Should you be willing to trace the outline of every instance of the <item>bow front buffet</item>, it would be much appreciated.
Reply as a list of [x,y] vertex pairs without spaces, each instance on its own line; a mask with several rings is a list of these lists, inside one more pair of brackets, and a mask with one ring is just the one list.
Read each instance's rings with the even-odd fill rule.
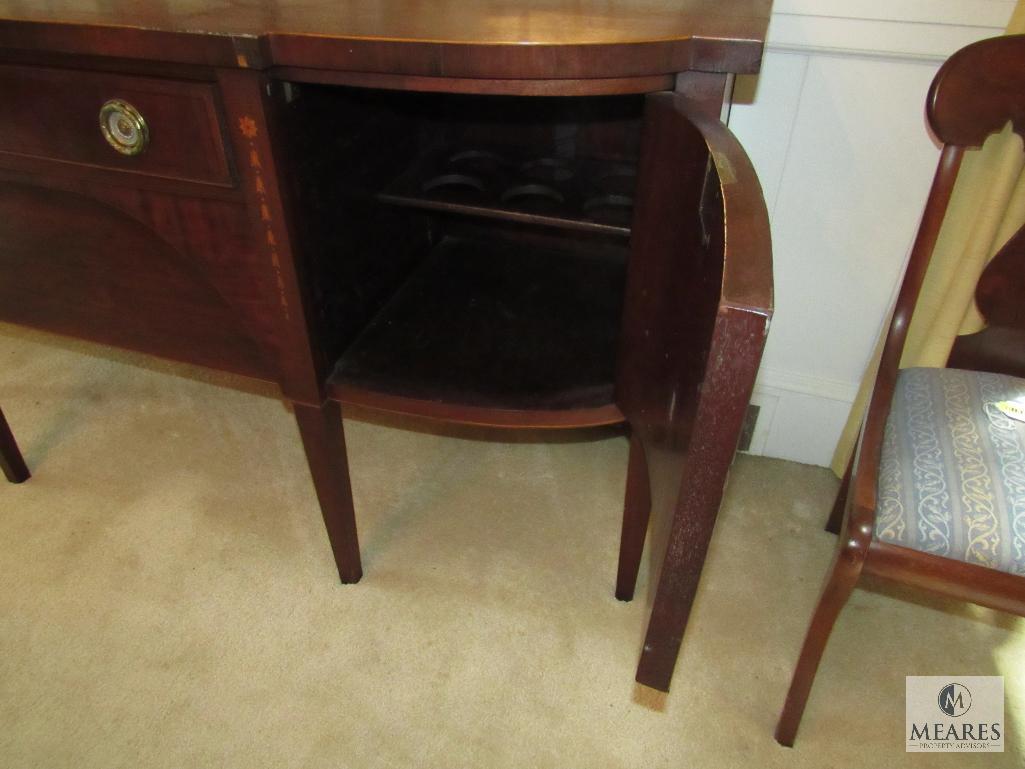
[[[362,575],[341,414],[348,404],[421,418],[501,428],[570,429],[623,423],[631,442],[616,596],[631,599],[649,524],[660,574],[637,676],[640,682],[667,691],[760,359],[773,303],[767,215],[757,179],[741,147],[720,120],[735,74],[758,71],[769,13],[769,0],[256,0],[145,0],[122,2],[0,0],[0,320],[274,382],[292,404],[342,582],[355,583]],[[29,471],[1,414],[0,453],[8,480],[25,481]]]

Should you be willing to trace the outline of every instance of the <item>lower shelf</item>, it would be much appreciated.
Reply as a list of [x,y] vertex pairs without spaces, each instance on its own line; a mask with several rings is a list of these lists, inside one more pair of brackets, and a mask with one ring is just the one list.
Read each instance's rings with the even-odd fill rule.
[[379,409],[466,423],[512,426],[563,427],[608,424],[624,421],[612,398],[625,271],[624,260],[616,255],[577,254],[522,245],[446,238],[427,255],[420,267],[347,350],[338,363],[329,383],[329,394],[338,400]]

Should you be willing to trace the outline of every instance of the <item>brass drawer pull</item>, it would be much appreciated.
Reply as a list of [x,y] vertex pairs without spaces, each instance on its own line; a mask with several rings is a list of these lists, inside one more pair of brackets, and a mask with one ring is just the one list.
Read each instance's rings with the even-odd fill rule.
[[106,140],[117,152],[131,156],[138,155],[145,151],[149,142],[149,129],[145,120],[138,110],[129,103],[119,99],[112,99],[102,105],[99,115],[100,128]]

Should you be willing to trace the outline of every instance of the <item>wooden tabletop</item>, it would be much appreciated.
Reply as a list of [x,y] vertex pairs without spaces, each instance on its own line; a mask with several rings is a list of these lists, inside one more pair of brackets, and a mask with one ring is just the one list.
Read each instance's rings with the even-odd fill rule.
[[0,48],[133,57],[228,66],[290,66],[462,77],[622,77],[695,69],[742,72],[757,69],[772,0],[106,0],[0,0]]

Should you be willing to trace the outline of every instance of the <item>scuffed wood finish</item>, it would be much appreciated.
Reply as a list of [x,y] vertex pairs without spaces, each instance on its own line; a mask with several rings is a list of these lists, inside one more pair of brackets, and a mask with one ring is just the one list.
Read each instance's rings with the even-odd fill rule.
[[768,315],[751,309],[723,308],[718,318],[689,442],[680,463],[678,452],[682,446],[655,444],[648,450],[653,453],[671,451],[673,458],[658,464],[663,473],[651,481],[663,487],[661,512],[672,516],[669,538],[663,558],[655,600],[637,673],[638,682],[663,691],[668,691],[709,545],[761,356],[768,328]]
[[758,367],[772,310],[771,256],[767,216],[757,178],[743,150],[723,125],[679,94],[657,94],[648,99],[617,385],[617,401],[644,446],[650,475],[652,511],[655,529],[669,527],[665,554],[654,553],[663,565],[637,677],[639,682],[667,692]]
[[718,118],[722,111],[724,103],[729,103],[730,95],[727,91],[727,85],[733,85],[726,74],[713,72],[690,71],[679,73],[674,80],[674,90],[679,94],[687,99],[691,110],[700,112],[711,118]]
[[[852,476],[844,482],[845,507],[834,562],[809,626],[775,733],[776,741],[792,747],[816,672],[836,619],[862,573],[897,581],[946,596],[1025,616],[1025,581],[1023,577],[878,541],[875,537],[879,474],[885,427],[890,411],[909,326],[948,206],[966,148],[981,145],[989,135],[1011,122],[1019,132],[1025,127],[1025,80],[1025,36],[1017,35],[977,42],[954,54],[939,70],[930,88],[926,109],[934,132],[945,142],[890,322],[855,458]],[[1006,330],[1020,324],[1023,283],[1008,273],[1021,246],[1017,236],[1008,244],[1000,264],[994,264],[979,295],[981,303]],[[987,355],[985,348],[974,345],[970,337],[961,350],[956,347],[951,363],[979,370],[1016,373],[1014,355]]]
[[96,3],[85,0],[54,0],[43,5],[0,0],[0,48],[153,59],[220,66],[285,66],[436,77],[515,79],[526,78],[592,79],[642,76],[694,69],[724,72],[757,72],[771,0],[635,0],[550,3],[539,0],[482,0],[470,3],[459,0],[263,0],[259,2],[184,0]]
[[22,483],[30,477],[30,472],[16,443],[10,428],[1,409],[0,411],[0,466],[7,480],[12,483]]

